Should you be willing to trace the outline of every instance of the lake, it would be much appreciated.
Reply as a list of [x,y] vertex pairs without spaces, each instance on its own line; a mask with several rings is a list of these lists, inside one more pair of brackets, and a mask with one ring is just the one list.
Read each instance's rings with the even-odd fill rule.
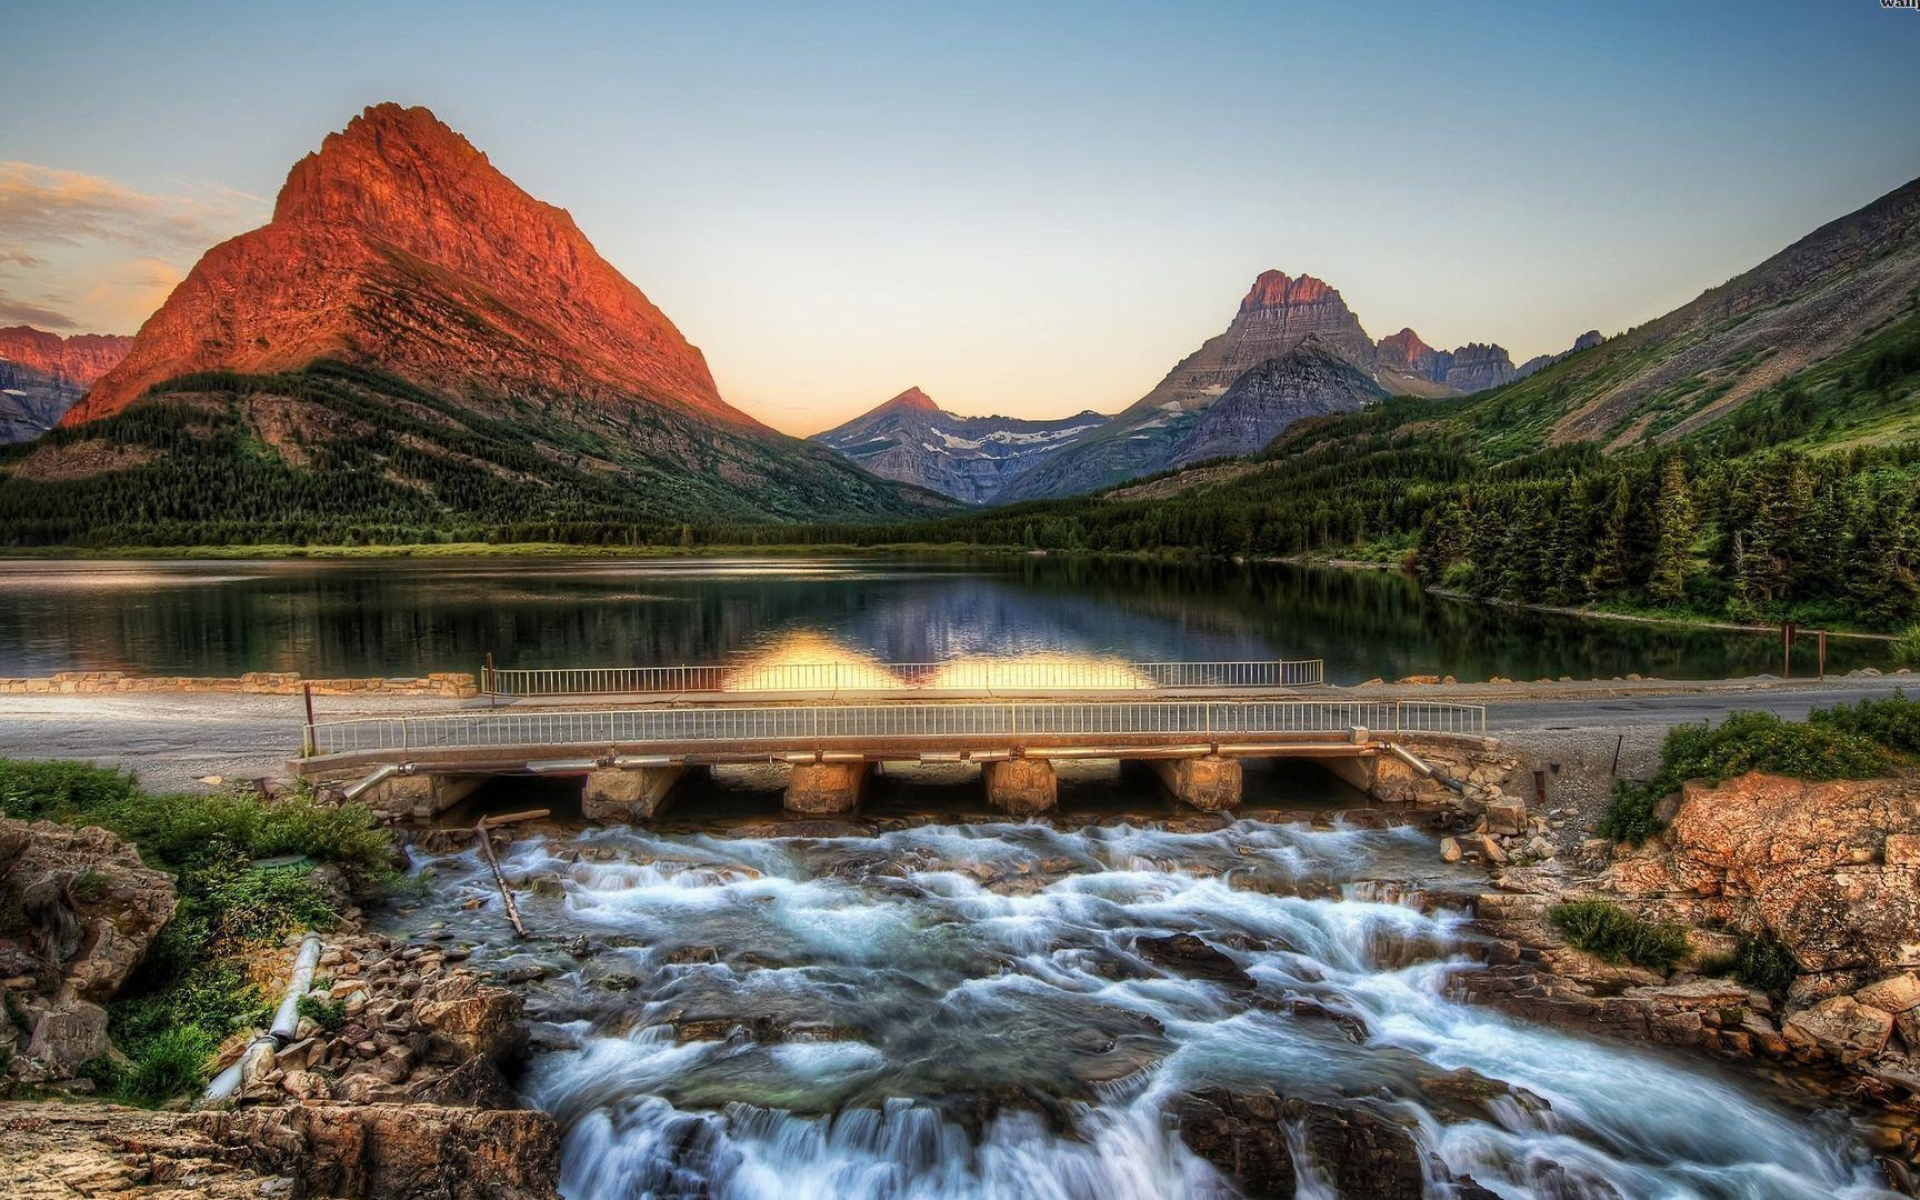
[[[748,660],[809,662],[859,656],[895,663],[1049,654],[1149,661],[1324,659],[1330,683],[1450,673],[1462,679],[1645,676],[1697,679],[1780,671],[1777,639],[1770,635],[1587,619],[1493,607],[1431,596],[1402,574],[1262,564],[1177,565],[1124,561],[998,556],[912,561],[865,557],[751,558],[0,562],[0,675],[37,675],[67,670],[115,670],[146,674],[232,675],[255,670],[296,671],[315,677],[384,676],[476,669],[489,651],[501,667],[685,664]],[[1885,642],[1833,639],[1829,670],[1888,665]],[[1811,638],[1796,655],[1797,674],[1813,668]]]

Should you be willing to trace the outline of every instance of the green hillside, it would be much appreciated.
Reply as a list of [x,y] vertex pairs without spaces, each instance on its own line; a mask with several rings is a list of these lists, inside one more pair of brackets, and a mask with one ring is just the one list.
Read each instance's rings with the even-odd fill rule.
[[0,545],[203,545],[269,542],[343,544],[482,541],[673,542],[688,522],[870,521],[952,511],[943,497],[873,478],[823,449],[777,435],[720,429],[655,405],[622,412],[603,406],[464,398],[460,403],[383,373],[323,360],[295,373],[274,376],[204,375],[171,381],[123,413],[0,451]]

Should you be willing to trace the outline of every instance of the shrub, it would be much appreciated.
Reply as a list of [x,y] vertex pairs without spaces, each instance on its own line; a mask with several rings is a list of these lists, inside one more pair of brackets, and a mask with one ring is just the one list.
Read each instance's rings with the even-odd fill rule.
[[1549,918],[1564,932],[1570,945],[1612,962],[1627,962],[1664,973],[1671,971],[1689,950],[1683,927],[1671,921],[1649,922],[1612,903],[1596,900],[1563,902],[1550,910]]
[[1842,703],[1827,709],[1816,709],[1810,715],[1810,722],[1871,741],[1896,752],[1907,754],[1920,753],[1920,700],[1909,699],[1901,689],[1891,696],[1879,699],[1864,699],[1852,704]]
[[1731,977],[1747,987],[1779,995],[1784,993],[1798,976],[1800,968],[1792,953],[1781,943],[1770,936],[1741,935],[1733,953],[1702,964],[1701,970],[1703,974]]
[[1901,663],[1920,665],[1920,621],[1907,626],[1894,640],[1891,647],[1894,658]]
[[346,1022],[346,1005],[343,999],[320,999],[310,994],[301,996],[297,1002],[297,1011],[300,1016],[311,1020],[322,1029],[328,1032],[338,1031]]
[[0,759],[0,816],[24,820],[50,819],[63,821],[125,799],[136,793],[136,780],[132,774],[71,762],[34,762]]
[[390,836],[378,826],[370,810],[359,804],[332,806],[319,803],[309,794],[301,793],[265,809],[254,832],[250,851],[258,858],[295,853],[341,866],[359,889],[382,888],[392,883],[394,851]]
[[1616,841],[1638,843],[1659,832],[1661,824],[1655,812],[1660,801],[1693,779],[1715,784],[1754,770],[1811,780],[1867,778],[1885,773],[1891,761],[1880,743],[1829,724],[1787,722],[1769,713],[1735,712],[1716,727],[1706,723],[1678,726],[1670,731],[1662,748],[1661,768],[1652,779],[1639,783],[1616,781],[1614,798],[1598,827],[1600,834]]

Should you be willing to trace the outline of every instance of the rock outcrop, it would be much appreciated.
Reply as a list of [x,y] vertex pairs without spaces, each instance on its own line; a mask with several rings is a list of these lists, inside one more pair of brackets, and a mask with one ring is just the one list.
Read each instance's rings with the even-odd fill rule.
[[0,1121],[6,1154],[0,1157],[0,1191],[13,1200],[252,1200],[286,1196],[337,1197],[349,1200],[557,1200],[558,1135],[551,1117],[539,1112],[383,1106],[306,1105],[232,1112],[162,1113],[86,1104],[39,1104],[13,1107]]
[[0,819],[0,986],[6,990],[5,1016],[0,1016],[0,1044],[13,1049],[5,1070],[17,1079],[36,1082],[71,1078],[84,1063],[109,1051],[105,1004],[132,973],[177,907],[171,877],[144,867],[132,846],[104,830]]
[[1753,773],[1716,786],[1689,783],[1673,804],[1666,831],[1657,842],[1613,864],[1610,886],[1623,895],[1661,900],[1697,924],[1712,923],[1767,931],[1787,948],[1809,977],[1841,973],[1879,973],[1920,968],[1920,780],[1873,780],[1815,783]]
[[944,411],[915,386],[865,414],[809,439],[831,448],[874,475],[923,487],[968,503],[985,504],[994,501],[1009,480],[1049,454],[1104,425],[1110,418],[1090,411],[1054,420],[1027,420],[1000,416],[966,417]]
[[550,1115],[530,1110],[481,1110],[423,1105],[302,1103],[289,1106],[191,1114],[181,1125],[234,1152],[253,1170],[294,1180],[297,1194],[375,1200],[549,1200],[557,1195],[560,1136]]

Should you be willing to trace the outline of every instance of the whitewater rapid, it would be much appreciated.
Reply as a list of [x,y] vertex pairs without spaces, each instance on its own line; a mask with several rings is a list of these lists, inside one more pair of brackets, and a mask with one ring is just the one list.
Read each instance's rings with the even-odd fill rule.
[[[1239,1195],[1233,1183],[1185,1147],[1169,1106],[1197,1088],[1262,1089],[1321,1103],[1361,1104],[1411,1129],[1427,1163],[1427,1195],[1447,1200],[1462,1175],[1505,1200],[1855,1200],[1891,1196],[1844,1116],[1794,1110],[1713,1064],[1542,1029],[1448,998],[1450,978],[1477,969],[1460,903],[1475,881],[1439,865],[1427,833],[1243,822],[1198,832],[1114,824],[1064,832],[1041,824],[935,825],[866,837],[760,838],[607,830],[517,843],[503,860],[538,942],[530,949],[505,940],[490,879],[473,853],[432,860],[431,899],[409,919],[492,942],[476,957],[501,970],[544,967],[548,977],[528,986],[537,1050],[522,1092],[562,1123],[564,1194],[571,1200],[638,1200],[655,1197],[1119,1200]],[[1184,933],[1205,938],[1254,979],[1252,991],[1155,967],[1139,941]],[[1296,1196],[1309,1200],[1336,1196],[1295,1128]],[[1464,1106],[1445,1084],[1466,1079],[1488,1099]]]

